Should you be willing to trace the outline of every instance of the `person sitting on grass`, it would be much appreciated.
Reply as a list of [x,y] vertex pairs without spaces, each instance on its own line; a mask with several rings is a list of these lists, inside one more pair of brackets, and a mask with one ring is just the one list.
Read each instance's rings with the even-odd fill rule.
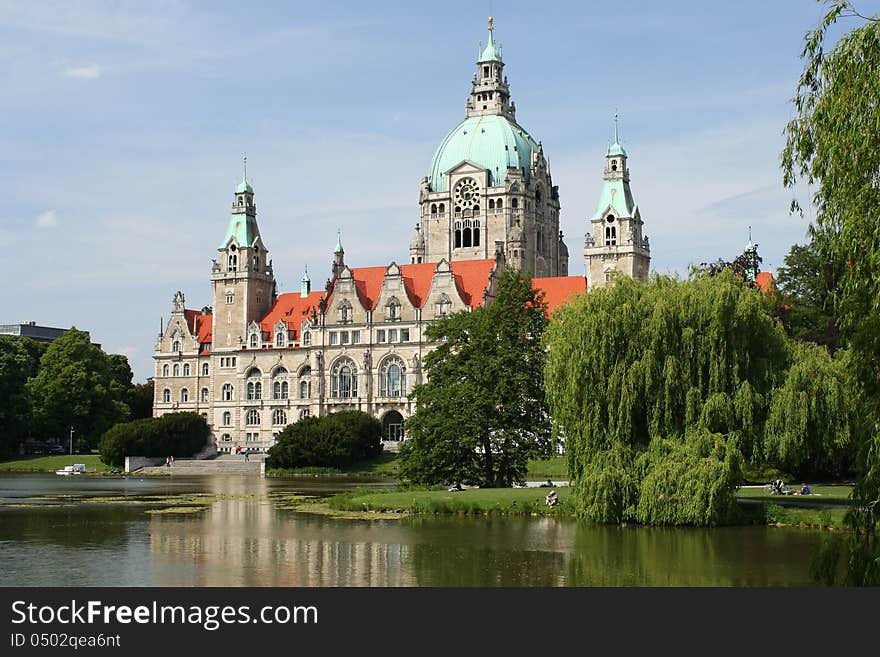
[[462,491],[463,489],[460,483],[461,482],[456,481],[448,490],[448,492],[455,492]]
[[805,483],[803,483],[799,493],[802,495],[810,495],[811,493],[810,487]]
[[555,490],[551,490],[547,495],[545,499],[545,504],[549,507],[555,507],[558,502],[558,498],[557,494]]

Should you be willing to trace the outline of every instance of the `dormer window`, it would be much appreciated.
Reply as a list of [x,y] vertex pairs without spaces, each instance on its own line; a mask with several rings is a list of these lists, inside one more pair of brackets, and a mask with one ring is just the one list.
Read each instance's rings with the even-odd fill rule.
[[257,334],[256,333],[252,333],[249,337],[249,347],[252,348],[258,348],[259,344],[259,338]]
[[302,344],[305,346],[310,346],[311,344],[311,335],[310,331],[305,331],[302,335]]
[[228,256],[228,262],[227,271],[232,272],[237,272],[237,254],[231,253]]
[[284,347],[286,343],[286,338],[285,333],[282,329],[276,333],[275,342],[275,347]]

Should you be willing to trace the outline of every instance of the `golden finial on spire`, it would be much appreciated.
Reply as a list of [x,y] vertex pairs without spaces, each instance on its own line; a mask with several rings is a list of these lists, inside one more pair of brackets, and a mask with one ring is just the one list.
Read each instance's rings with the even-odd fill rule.
[[490,16],[488,18],[488,28],[490,31],[493,30],[493,18],[494,17]]

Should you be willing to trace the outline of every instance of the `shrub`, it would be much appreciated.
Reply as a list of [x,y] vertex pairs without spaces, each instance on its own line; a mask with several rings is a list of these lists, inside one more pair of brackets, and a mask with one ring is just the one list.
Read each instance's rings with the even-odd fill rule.
[[109,465],[120,467],[124,464],[125,457],[133,455],[142,456],[191,456],[204,448],[210,435],[210,430],[204,418],[200,414],[189,412],[165,414],[158,418],[150,418],[117,424],[104,433],[99,443],[99,451],[103,462]]
[[292,468],[317,467],[344,468],[381,454],[382,425],[377,419],[360,411],[344,411],[320,417],[308,417],[286,427],[277,437],[276,444],[268,450],[267,468]]

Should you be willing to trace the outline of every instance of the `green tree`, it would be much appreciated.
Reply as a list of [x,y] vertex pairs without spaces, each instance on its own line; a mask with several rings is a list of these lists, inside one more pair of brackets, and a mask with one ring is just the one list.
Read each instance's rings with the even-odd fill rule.
[[154,394],[154,382],[152,379],[142,384],[135,384],[132,391],[130,404],[131,416],[132,419],[140,419],[152,417],[153,412]]
[[507,486],[524,479],[529,457],[547,452],[551,435],[551,425],[544,398],[543,375],[546,356],[541,340],[547,324],[546,306],[541,295],[532,288],[530,277],[508,268],[498,276],[494,300],[472,312],[460,312],[434,322],[425,333],[435,346],[425,359],[426,382],[413,389],[418,409],[406,423],[409,439],[401,449],[401,474],[411,481],[430,484],[457,481],[485,486]]
[[78,449],[90,449],[96,446],[101,435],[113,425],[128,418],[130,413],[126,398],[127,392],[122,382],[124,378],[120,357],[112,359],[99,348],[92,344],[87,333],[72,328],[60,338],[51,343],[42,356],[38,374],[28,381],[27,387],[32,403],[35,429],[44,437],[65,437],[74,426]]
[[[726,503],[735,484],[741,457],[759,458],[764,419],[769,395],[783,376],[789,358],[784,332],[769,314],[763,295],[729,270],[716,275],[697,274],[687,282],[659,276],[646,283],[619,277],[613,287],[596,290],[558,309],[548,330],[547,397],[551,413],[566,435],[566,451],[580,515],[602,522],[633,520],[655,523],[717,524],[726,520],[732,507]],[[642,496],[657,497],[661,482],[675,479],[682,490],[706,492],[662,516]],[[727,498],[717,498],[717,490],[727,490]],[[686,463],[694,467],[680,468],[675,463]]]
[[[834,310],[854,356],[853,365],[862,387],[862,412],[871,422],[870,438],[861,442],[859,457],[860,476],[853,491],[853,508],[848,517],[852,533],[846,549],[847,583],[862,585],[880,585],[880,425],[880,235],[880,123],[877,102],[880,92],[880,18],[859,16],[849,1],[834,0],[820,25],[807,35],[802,57],[806,62],[793,100],[796,114],[786,127],[787,140],[782,156],[783,180],[790,188],[804,181],[812,186],[816,219],[812,231],[821,259],[840,264],[840,276],[834,296]],[[829,28],[845,17],[858,17],[861,24],[845,33],[830,49],[825,49]]]
[[202,450],[207,444],[211,432],[204,418],[200,414],[192,412],[167,413],[159,418],[149,418],[116,424],[105,432],[100,439],[98,446],[102,461],[110,465],[121,467],[126,456],[191,456]]
[[840,346],[841,336],[833,308],[840,268],[831,261],[822,258],[814,241],[804,245],[794,245],[785,259],[785,265],[778,269],[776,280],[779,292],[779,314],[788,335],[798,340],[812,342],[825,346],[832,352]]
[[273,468],[328,467],[341,469],[377,456],[381,453],[382,424],[369,414],[359,411],[343,411],[319,417],[308,417],[286,427],[276,438],[276,443],[268,451],[267,466]]
[[854,464],[854,448],[863,436],[863,419],[860,415],[856,383],[852,377],[852,356],[846,351],[838,351],[834,358],[822,347],[810,344],[794,343],[792,347],[794,362],[787,372],[784,383],[773,392],[768,418],[765,429],[764,454],[769,463],[802,479],[836,479],[846,475]]
[[18,446],[29,434],[32,421],[31,405],[26,386],[27,380],[37,374],[40,358],[46,346],[31,339],[15,336],[0,336],[0,457],[12,455]]

